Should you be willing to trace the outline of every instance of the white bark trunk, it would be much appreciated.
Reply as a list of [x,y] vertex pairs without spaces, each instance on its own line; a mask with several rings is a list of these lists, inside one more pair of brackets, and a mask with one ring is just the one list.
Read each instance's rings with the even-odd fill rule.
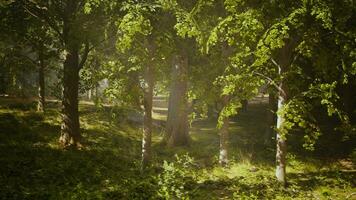
[[[228,139],[229,131],[228,133],[229,125],[229,121],[230,123],[229,117],[225,117],[222,122],[222,125],[220,129],[219,128],[220,140],[220,147],[219,158],[219,162],[221,166],[226,166],[228,163]],[[222,100],[223,108],[227,106],[229,102],[229,96],[224,95]]]
[[[286,141],[284,137],[277,131],[276,138],[277,145],[276,160],[276,176],[278,181],[285,185],[286,183],[286,153],[287,155],[286,148]],[[281,127],[284,121],[283,117],[281,115],[277,115],[277,129],[278,131]],[[285,98],[281,95],[279,95],[278,102],[278,110],[279,110],[283,107],[285,100]]]
[[89,89],[88,92],[88,100],[91,100],[92,98],[92,89]]

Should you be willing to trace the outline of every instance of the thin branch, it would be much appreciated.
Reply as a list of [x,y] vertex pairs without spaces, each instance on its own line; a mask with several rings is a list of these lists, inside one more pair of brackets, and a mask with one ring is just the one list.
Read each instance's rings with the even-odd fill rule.
[[79,69],[83,68],[84,65],[87,59],[88,55],[93,49],[97,47],[104,42],[116,36],[114,35],[111,36],[106,38],[98,42],[97,44],[93,45],[90,47],[89,42],[86,42],[85,44],[85,48],[82,56],[81,63],[80,61],[78,68],[79,66]]
[[281,69],[280,65],[271,57],[272,58],[270,58],[273,64],[279,68],[277,69]]
[[63,41],[63,35],[59,29],[59,27],[55,25],[55,23],[51,20],[49,16],[41,11],[40,8],[36,8],[36,6],[35,5],[35,9],[37,9],[37,13],[34,12],[29,9],[31,9],[30,6],[25,4],[24,7],[25,9],[28,13],[36,18],[44,20],[59,36],[62,41]]
[[269,84],[271,84],[281,93],[282,93],[283,96],[286,96],[286,93],[285,92],[274,80],[267,76],[263,74],[256,72],[254,72],[252,73],[260,76],[263,77],[269,81]]
[[299,56],[299,54],[296,54],[293,59],[291,63],[291,65],[296,61]]

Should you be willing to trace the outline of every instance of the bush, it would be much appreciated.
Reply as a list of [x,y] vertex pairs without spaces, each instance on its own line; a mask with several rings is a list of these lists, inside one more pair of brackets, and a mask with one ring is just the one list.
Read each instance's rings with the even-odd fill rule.
[[186,155],[180,156],[175,155],[176,161],[169,163],[166,161],[164,161],[163,168],[163,173],[158,176],[159,196],[164,199],[190,199],[189,197],[192,191],[192,186],[194,182],[194,171],[193,167],[194,165],[193,160],[188,154],[184,154]]

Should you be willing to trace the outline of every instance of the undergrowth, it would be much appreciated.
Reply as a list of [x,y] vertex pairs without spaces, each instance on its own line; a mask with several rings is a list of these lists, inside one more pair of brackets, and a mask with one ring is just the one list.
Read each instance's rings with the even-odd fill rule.
[[273,171],[273,156],[274,152],[256,141],[253,148],[248,147],[249,142],[256,132],[244,132],[243,127],[237,125],[231,129],[239,132],[230,136],[235,142],[230,143],[231,160],[228,166],[224,168],[218,166],[217,160],[218,146],[218,137],[214,130],[206,128],[206,124],[193,124],[192,133],[192,144],[188,147],[169,149],[159,143],[162,134],[159,129],[155,130],[153,141],[154,158],[149,169],[143,172],[140,171],[141,133],[141,124],[123,120],[130,111],[126,109],[117,108],[113,110],[95,107],[88,105],[81,105],[81,131],[85,139],[85,148],[81,150],[64,150],[59,147],[57,141],[60,130],[60,116],[58,105],[53,105],[43,114],[35,113],[33,105],[21,106],[0,106],[0,199],[184,199],[338,199],[355,198],[355,173],[351,170],[342,170],[337,164],[321,165],[322,161],[315,160],[308,162],[291,152],[288,161],[289,165],[287,169],[289,183],[287,188],[283,188],[275,181]]

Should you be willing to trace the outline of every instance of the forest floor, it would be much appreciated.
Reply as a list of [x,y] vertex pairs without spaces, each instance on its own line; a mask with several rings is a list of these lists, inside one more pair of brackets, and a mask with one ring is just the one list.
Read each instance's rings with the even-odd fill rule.
[[251,102],[247,110],[239,115],[231,122],[230,135],[230,163],[226,168],[218,167],[219,138],[213,120],[198,120],[192,123],[191,134],[191,143],[189,147],[169,148],[161,144],[166,110],[164,103],[159,104],[160,99],[156,99],[154,111],[155,123],[155,132],[153,136],[153,156],[152,167],[144,173],[140,172],[141,130],[140,120],[130,120],[131,110],[124,108],[96,107],[87,103],[80,103],[81,131],[85,141],[85,147],[80,150],[62,150],[57,143],[60,130],[60,104],[50,101],[48,110],[43,114],[35,113],[35,103],[1,97],[0,102],[0,199],[157,199],[165,197],[171,200],[173,195],[181,199],[224,199],[356,199],[356,172],[352,161],[346,157],[336,159],[315,156],[311,153],[293,148],[289,150],[287,171],[288,187],[283,189],[274,179],[274,162],[275,148],[272,140],[266,143],[265,131],[267,126],[265,122],[266,105],[263,100]]

